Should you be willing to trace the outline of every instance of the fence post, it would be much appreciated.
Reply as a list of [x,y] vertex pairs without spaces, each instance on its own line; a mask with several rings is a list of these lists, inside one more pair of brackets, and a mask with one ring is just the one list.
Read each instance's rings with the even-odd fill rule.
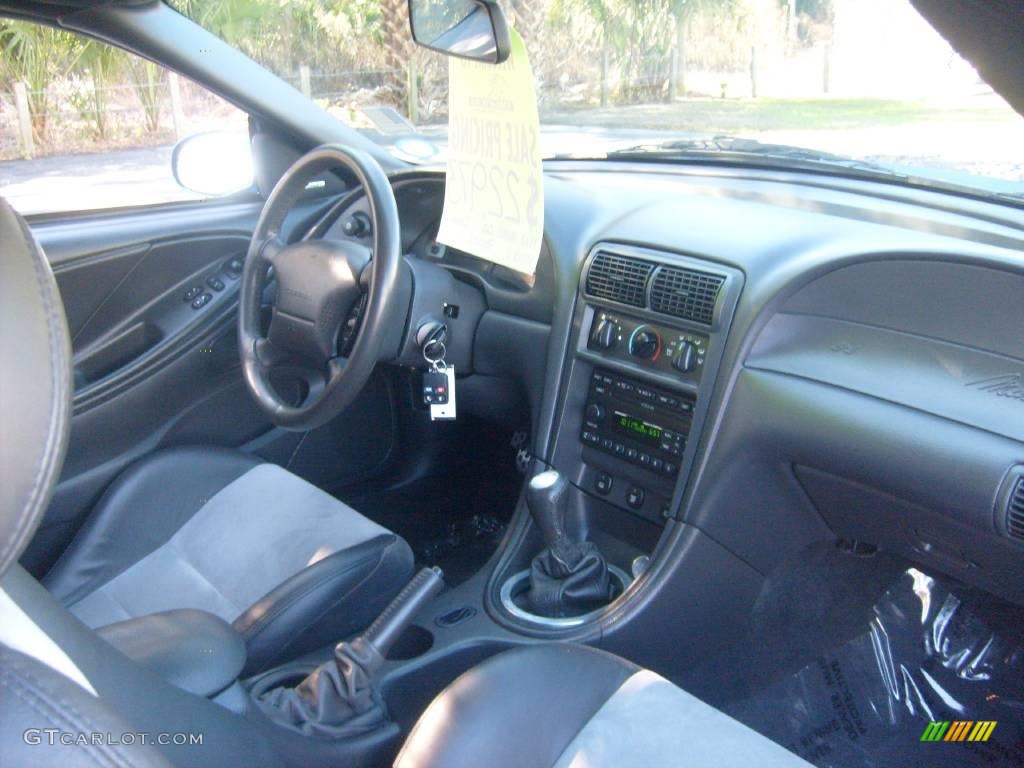
[[600,82],[600,106],[605,108],[608,104],[608,80],[609,56],[607,47],[603,45],[601,53]]
[[168,79],[173,127],[176,140],[180,139],[184,130],[184,117],[182,109],[180,87],[180,79],[178,74],[170,71]]
[[407,78],[408,80],[406,92],[407,96],[407,111],[408,119],[415,125],[418,121],[418,83],[415,58],[410,58],[407,69]]
[[758,78],[757,55],[757,50],[756,46],[752,46],[751,49],[750,69],[751,91],[751,96],[756,99],[758,96]]
[[831,89],[832,49],[831,43],[825,43],[823,55],[823,90],[824,94],[828,95]]
[[24,82],[15,82],[14,88],[15,99],[18,117],[19,141],[22,156],[26,159],[32,158],[34,151],[34,140],[29,105],[27,88]]
[[673,96],[685,96],[686,90],[686,21],[681,15],[676,18],[674,62]]
[[311,74],[309,66],[305,65],[300,65],[299,69],[300,85],[300,90],[308,99],[312,99],[311,82]]

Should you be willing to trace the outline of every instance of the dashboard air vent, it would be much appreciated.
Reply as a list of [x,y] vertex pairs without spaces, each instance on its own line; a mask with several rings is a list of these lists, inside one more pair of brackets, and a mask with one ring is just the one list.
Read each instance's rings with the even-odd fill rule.
[[645,293],[647,281],[655,266],[652,262],[602,251],[597,253],[590,267],[586,281],[586,292],[593,297],[602,298],[638,307],[645,307]]
[[1024,477],[1019,477],[1010,492],[1007,505],[1006,516],[1006,531],[1012,537],[1024,540]]
[[725,279],[723,276],[672,266],[662,266],[655,275],[651,291],[651,306],[652,310],[707,325],[712,325],[715,306],[719,292]]

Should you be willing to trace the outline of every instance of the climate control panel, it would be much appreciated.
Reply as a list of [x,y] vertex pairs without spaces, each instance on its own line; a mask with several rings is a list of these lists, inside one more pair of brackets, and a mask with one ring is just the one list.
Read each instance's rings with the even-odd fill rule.
[[698,332],[686,331],[640,320],[619,313],[598,309],[594,313],[587,344],[588,349],[609,358],[627,361],[639,366],[674,374],[688,379],[699,380],[704,365],[708,343],[708,336]]

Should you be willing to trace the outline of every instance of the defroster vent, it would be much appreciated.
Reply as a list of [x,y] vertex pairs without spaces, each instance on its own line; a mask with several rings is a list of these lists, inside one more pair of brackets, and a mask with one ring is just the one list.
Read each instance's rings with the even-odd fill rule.
[[655,311],[711,326],[718,296],[725,277],[690,269],[671,266],[662,266],[655,274],[651,290],[651,308]]
[[1012,537],[1024,540],[1024,477],[1018,477],[1009,494],[1006,512],[1006,532]]
[[647,282],[656,265],[652,262],[602,251],[595,255],[588,272],[586,282],[586,292],[593,297],[602,298],[637,307],[642,307],[646,305],[645,295]]

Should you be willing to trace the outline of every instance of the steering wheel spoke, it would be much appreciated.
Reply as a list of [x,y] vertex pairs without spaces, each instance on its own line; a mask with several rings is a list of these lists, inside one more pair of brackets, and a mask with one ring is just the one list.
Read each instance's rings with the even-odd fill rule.
[[267,338],[260,338],[254,341],[253,347],[256,360],[260,366],[266,371],[289,362],[291,354],[273,344],[271,340]]
[[261,261],[268,266],[273,266],[275,258],[288,246],[282,239],[279,232],[272,232],[263,241],[254,252]]

